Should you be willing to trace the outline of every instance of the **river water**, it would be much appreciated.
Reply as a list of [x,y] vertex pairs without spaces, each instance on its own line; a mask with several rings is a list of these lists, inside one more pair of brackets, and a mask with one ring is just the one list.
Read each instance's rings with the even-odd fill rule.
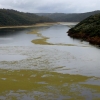
[[100,56],[100,49],[86,42],[68,37],[66,32],[67,32],[69,28],[64,22],[64,24],[60,23],[62,24],[56,24],[49,26],[45,26],[37,27],[22,29],[1,29],[0,32],[0,86],[1,84],[0,92],[0,100],[100,100],[100,60],[99,62]]

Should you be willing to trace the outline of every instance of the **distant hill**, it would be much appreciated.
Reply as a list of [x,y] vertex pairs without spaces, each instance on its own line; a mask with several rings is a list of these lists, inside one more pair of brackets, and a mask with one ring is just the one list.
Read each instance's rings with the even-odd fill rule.
[[34,13],[40,16],[45,16],[50,18],[58,22],[79,22],[88,17],[92,15],[100,13],[99,9],[98,11],[89,12],[83,13],[74,13],[70,14],[62,13]]
[[94,14],[96,15],[91,15],[91,16],[82,21],[74,27],[70,29],[69,28],[68,34],[70,37],[77,38],[88,41],[92,44],[95,44],[100,46],[100,14]]
[[41,16],[36,15],[32,13],[26,13],[13,10],[5,9],[0,9],[0,26],[10,26],[14,25],[12,26],[21,25],[31,25],[36,23],[49,22],[53,22],[53,20],[49,18]]

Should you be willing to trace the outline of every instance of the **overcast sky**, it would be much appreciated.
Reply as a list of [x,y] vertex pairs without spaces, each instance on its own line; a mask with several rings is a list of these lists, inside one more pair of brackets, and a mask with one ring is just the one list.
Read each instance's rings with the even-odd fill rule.
[[65,13],[76,13],[87,12],[96,10],[100,10],[100,0],[0,0],[0,8],[12,9],[25,12],[38,13],[44,12],[45,13],[60,13],[58,12]]

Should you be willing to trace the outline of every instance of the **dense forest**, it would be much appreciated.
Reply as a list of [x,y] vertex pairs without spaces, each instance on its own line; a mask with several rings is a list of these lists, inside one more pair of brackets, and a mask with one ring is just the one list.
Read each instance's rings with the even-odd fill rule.
[[0,9],[0,26],[10,26],[14,25],[12,26],[21,25],[31,25],[36,23],[49,22],[55,22],[51,19],[46,17],[36,15],[32,13],[26,13],[13,10],[7,9]]
[[89,12],[85,13],[75,13],[71,14],[59,13],[34,13],[36,14],[32,13],[28,13],[20,12],[15,10],[7,9],[0,9],[0,26],[10,26],[25,25],[31,25],[36,23],[51,22],[56,22],[54,21],[59,22],[78,22],[86,18],[91,15],[93,15],[99,13],[100,13],[100,11]]
[[34,13],[40,16],[45,16],[50,18],[58,22],[79,22],[92,15],[100,13],[100,11],[93,11],[93,12],[79,13],[65,14],[67,13]]
[[92,44],[100,45],[100,14],[94,14],[96,15],[91,15],[91,16],[82,21],[74,27],[70,29],[69,28],[68,35],[74,38],[77,38],[82,39],[88,41]]

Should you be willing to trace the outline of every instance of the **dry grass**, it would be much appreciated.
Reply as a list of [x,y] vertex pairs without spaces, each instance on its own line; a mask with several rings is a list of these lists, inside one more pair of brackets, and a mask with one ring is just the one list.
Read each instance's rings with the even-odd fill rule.
[[36,27],[46,26],[50,26],[58,23],[37,23],[39,24],[32,25],[28,25],[24,26],[26,25],[22,26],[6,26],[0,27],[0,29],[7,28],[23,28]]

